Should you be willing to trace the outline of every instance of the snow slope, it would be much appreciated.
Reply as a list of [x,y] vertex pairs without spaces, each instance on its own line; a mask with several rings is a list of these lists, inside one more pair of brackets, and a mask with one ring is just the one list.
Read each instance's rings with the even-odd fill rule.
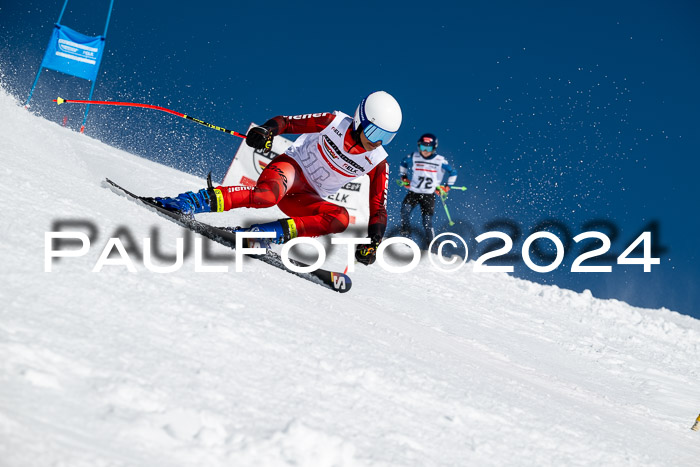
[[[153,274],[134,256],[137,272],[108,264],[99,274],[91,271],[108,239],[122,227],[122,238],[141,250],[141,239],[159,234],[159,249],[171,253],[183,230],[102,187],[105,176],[143,194],[172,194],[201,187],[205,181],[118,150],[34,116],[0,90],[0,197],[3,201],[0,284],[0,466],[198,465],[407,466],[488,465],[699,465],[700,434],[688,429],[700,411],[700,322],[667,310],[648,310],[496,274],[474,274],[467,265],[459,274],[439,274],[425,260],[410,274],[392,275],[377,267],[357,267],[352,291],[342,296],[253,260],[244,264],[245,273],[235,273],[231,261],[208,264],[229,265],[229,273],[195,273],[192,255],[177,273]],[[56,220],[88,221],[96,225],[99,235],[86,256],[55,261],[51,273],[44,272],[44,236]],[[255,218],[276,219],[276,211],[220,213],[214,222],[234,225]],[[343,255],[336,251],[328,263],[342,268]],[[231,254],[225,247],[210,244],[213,255]]]

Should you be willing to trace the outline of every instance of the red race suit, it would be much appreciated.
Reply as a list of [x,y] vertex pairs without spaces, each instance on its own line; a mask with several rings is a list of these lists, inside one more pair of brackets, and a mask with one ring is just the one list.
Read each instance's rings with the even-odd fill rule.
[[341,112],[273,117],[262,126],[272,129],[274,135],[285,134],[301,134],[296,142],[282,154],[274,158],[262,172],[254,187],[241,186],[217,187],[223,193],[224,211],[241,207],[254,208],[264,208],[276,205],[295,222],[298,236],[311,237],[342,232],[349,226],[349,215],[346,209],[323,198],[335,193],[346,183],[366,174],[370,178],[368,237],[381,239],[385,233],[387,221],[386,203],[388,183],[387,153],[381,146],[368,152],[360,144],[359,132],[353,130],[352,118]]

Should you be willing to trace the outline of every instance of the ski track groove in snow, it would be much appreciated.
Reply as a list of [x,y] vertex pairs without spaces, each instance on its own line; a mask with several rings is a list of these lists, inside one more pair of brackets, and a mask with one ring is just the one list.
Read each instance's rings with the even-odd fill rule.
[[[204,186],[204,180],[121,151],[32,115],[1,90],[0,197],[23,200],[5,204],[2,226],[0,296],[0,464],[9,466],[228,465],[312,466],[389,465],[441,466],[462,465],[698,465],[700,436],[689,429],[699,410],[700,323],[668,310],[649,310],[497,274],[474,274],[470,265],[450,276],[433,271],[425,257],[412,273],[396,275],[357,264],[351,293],[339,295],[258,262],[245,261],[243,274],[233,272],[233,261],[216,262],[229,265],[229,273],[194,273],[194,259],[188,256],[180,272],[153,274],[134,258],[137,274],[108,264],[100,274],[91,272],[109,236],[126,226],[137,247],[156,230],[162,251],[170,256],[184,230],[102,187],[105,176],[142,195],[172,195]],[[44,235],[56,220],[87,220],[98,226],[98,235],[86,257],[54,260],[52,273],[44,273]],[[202,215],[203,221],[226,226],[279,217],[277,209]],[[333,249],[327,264],[343,269],[346,252]],[[225,246],[210,244],[212,254],[232,256]]]

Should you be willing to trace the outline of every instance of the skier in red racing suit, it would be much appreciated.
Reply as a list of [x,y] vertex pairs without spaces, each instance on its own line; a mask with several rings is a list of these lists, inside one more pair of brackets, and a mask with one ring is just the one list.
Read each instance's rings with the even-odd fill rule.
[[370,177],[368,235],[370,243],[357,246],[355,255],[358,262],[368,265],[374,263],[377,248],[385,233],[387,221],[386,203],[388,176],[387,154],[383,147],[393,138],[400,126],[402,117],[400,107],[394,98],[383,90],[369,95],[360,103],[353,118],[341,112],[274,117],[260,126],[251,128],[246,137],[246,145],[266,152],[271,149],[274,136],[281,134],[302,134],[292,146],[272,160],[262,172],[255,186],[208,187],[197,192],[187,192],[172,198],[155,198],[163,207],[191,215],[202,212],[219,212],[242,207],[253,208],[265,208],[277,205],[289,218],[239,229],[235,231],[258,231],[275,233],[272,243],[283,243],[299,236],[311,237],[342,232],[349,226],[349,214],[345,208],[327,201],[324,197],[335,193],[346,183],[366,174]]

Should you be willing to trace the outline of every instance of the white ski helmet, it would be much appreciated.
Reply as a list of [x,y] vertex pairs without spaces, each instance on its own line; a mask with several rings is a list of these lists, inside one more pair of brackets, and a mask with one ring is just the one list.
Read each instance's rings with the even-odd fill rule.
[[402,114],[400,106],[394,97],[384,91],[377,91],[364,98],[358,106],[355,113],[353,125],[355,130],[361,127],[363,132],[369,141],[373,143],[381,141],[383,145],[388,144],[393,138],[401,125],[402,119]]

